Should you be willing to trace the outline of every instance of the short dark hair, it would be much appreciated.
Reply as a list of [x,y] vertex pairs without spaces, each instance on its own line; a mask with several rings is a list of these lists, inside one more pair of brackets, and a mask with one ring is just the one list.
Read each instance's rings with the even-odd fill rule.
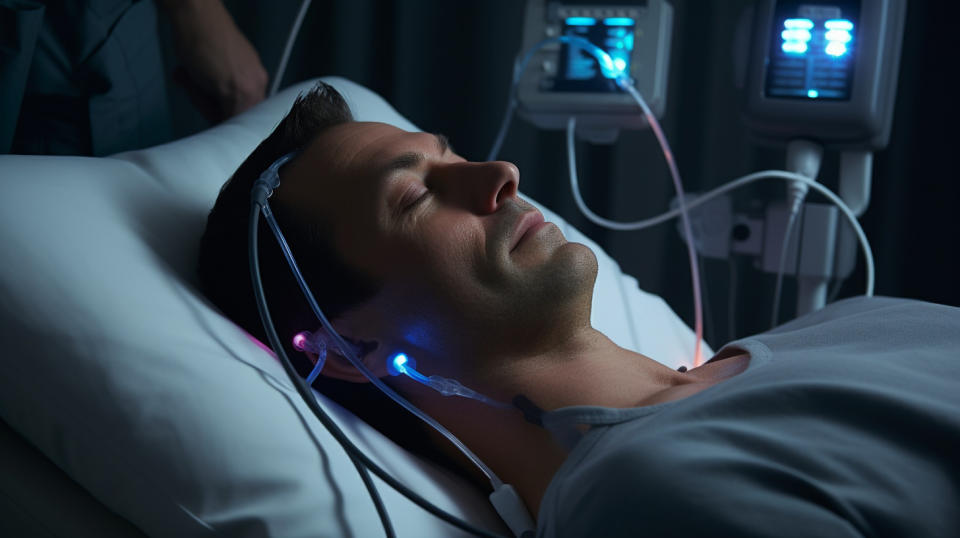
[[[248,266],[248,224],[252,185],[262,172],[281,156],[304,148],[324,130],[353,120],[346,102],[333,87],[320,81],[313,89],[297,98],[289,112],[266,139],[249,155],[223,187],[208,217],[206,228],[201,240],[198,268],[202,290],[220,309],[245,330],[262,341],[267,341],[254,300]],[[326,226],[306,226],[280,201],[272,199],[271,207],[304,275],[328,317],[335,318],[351,307],[373,296],[378,289],[376,284],[359,270],[349,267],[337,253]],[[259,248],[262,279],[277,331],[287,344],[298,331],[314,328],[318,323],[305,300],[265,220],[260,219]],[[325,282],[336,282],[329,287]]]
[[[252,185],[262,172],[284,154],[303,149],[326,129],[354,120],[344,98],[332,87],[320,81],[313,89],[297,98],[290,111],[267,138],[249,155],[223,187],[209,215],[200,246],[198,270],[202,292],[228,317],[262,342],[268,342],[256,307],[248,264],[248,226]],[[346,264],[334,248],[331,223],[315,222],[307,224],[274,198],[271,208],[309,285],[324,313],[332,320],[375,295],[380,286],[361,271]],[[305,378],[312,367],[306,357],[292,347],[292,338],[298,331],[318,329],[319,323],[306,301],[265,221],[261,218],[259,234],[259,256],[263,286],[275,327],[296,370]],[[371,384],[360,384],[328,378],[320,375],[313,386],[407,449],[459,471],[444,454],[430,444],[419,420],[398,406]]]

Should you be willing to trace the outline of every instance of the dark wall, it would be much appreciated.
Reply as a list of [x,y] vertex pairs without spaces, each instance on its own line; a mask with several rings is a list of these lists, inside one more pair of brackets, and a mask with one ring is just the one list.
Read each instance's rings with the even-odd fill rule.
[[[315,76],[341,75],[373,88],[422,129],[444,133],[467,159],[483,159],[491,146],[506,100],[512,62],[520,47],[524,2],[517,0],[453,1],[449,0],[314,0],[284,79],[287,84]],[[958,114],[954,99],[952,50],[957,9],[953,2],[910,1],[893,129],[889,147],[875,155],[872,202],[862,221],[877,261],[876,293],[960,305],[956,250],[960,244],[955,205],[960,202],[960,179],[953,162]],[[674,0],[675,20],[668,103],[663,125],[673,147],[687,191],[705,191],[752,171],[783,167],[783,151],[753,145],[744,129],[732,80],[732,47],[738,15],[753,0]],[[578,214],[569,191],[562,132],[542,132],[517,119],[513,124],[499,158],[515,162],[521,169],[521,190],[561,214],[605,247],[644,288],[662,296],[692,325],[692,300],[685,248],[673,223],[634,233],[609,232],[592,225]],[[614,147],[579,145],[581,182],[588,205],[610,218],[626,220],[659,214],[673,196],[672,182],[651,131],[622,133]],[[769,320],[774,277],[753,270],[749,261],[703,261],[708,304],[707,335],[712,344],[767,328]],[[300,5],[298,1],[225,2],[271,72],[276,68],[289,27]],[[174,90],[177,126],[181,135],[206,126],[188,107],[182,94]],[[773,185],[740,192],[738,203],[783,195],[783,186]],[[865,281],[862,262],[840,290],[840,297],[862,293]],[[823,183],[835,188],[837,156],[826,156]],[[792,311],[792,282],[787,281],[784,312]]]

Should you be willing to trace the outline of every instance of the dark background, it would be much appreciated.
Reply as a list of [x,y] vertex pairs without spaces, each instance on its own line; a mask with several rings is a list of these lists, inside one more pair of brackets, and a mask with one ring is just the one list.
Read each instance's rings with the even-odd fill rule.
[[[422,129],[447,134],[460,154],[473,161],[486,158],[506,103],[512,63],[520,48],[524,7],[523,0],[315,0],[310,8],[288,66],[283,85],[318,76],[341,75],[373,89]],[[871,205],[861,220],[876,258],[876,295],[914,298],[960,307],[957,263],[960,225],[956,219],[960,190],[954,164],[958,115],[955,101],[957,12],[954,2],[911,0],[908,8],[892,136],[888,148],[875,154]],[[784,167],[784,150],[757,146],[743,127],[738,94],[733,85],[733,43],[739,14],[754,0],[674,0],[674,30],[666,112],[662,121],[688,191],[705,191],[756,170]],[[673,223],[638,232],[609,232],[588,222],[578,213],[569,190],[563,132],[541,131],[515,118],[499,157],[519,165],[522,192],[551,208],[603,246],[644,289],[662,296],[692,326],[692,295],[685,247]],[[634,220],[662,213],[675,193],[652,131],[623,132],[614,146],[579,145],[581,187],[589,207],[612,220]],[[765,330],[769,323],[775,277],[753,269],[751,260],[723,261],[708,259],[704,262],[708,341],[715,347],[732,338]],[[226,5],[273,75],[300,2],[293,0],[227,1]],[[170,80],[176,135],[181,136],[208,127]],[[736,203],[783,198],[783,185],[772,183],[739,191]],[[840,289],[840,298],[862,293],[866,282],[859,252],[857,269]],[[835,190],[837,155],[826,153],[820,181]],[[793,312],[793,280],[786,280],[783,313]],[[735,271],[736,285],[731,287],[731,271]]]

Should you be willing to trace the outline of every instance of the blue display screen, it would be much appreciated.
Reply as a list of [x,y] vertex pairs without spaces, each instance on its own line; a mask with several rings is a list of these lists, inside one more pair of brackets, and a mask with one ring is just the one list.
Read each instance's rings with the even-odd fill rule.
[[[628,17],[595,18],[591,17],[566,17],[563,26],[563,34],[580,37],[588,40],[607,52],[617,68],[629,73],[631,56],[634,46],[635,19]],[[604,75],[595,58],[582,47],[575,44],[563,44],[557,76],[552,87],[552,91],[577,92],[612,92],[619,91],[614,80]]]
[[859,1],[833,2],[829,5],[807,3],[796,1],[779,1],[774,15],[766,75],[765,92],[767,97],[810,99],[849,100],[853,78],[854,60],[857,43],[856,38],[858,27]]

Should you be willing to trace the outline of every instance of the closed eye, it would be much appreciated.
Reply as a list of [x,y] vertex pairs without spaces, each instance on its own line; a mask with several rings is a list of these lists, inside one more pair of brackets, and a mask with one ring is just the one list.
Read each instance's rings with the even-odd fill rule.
[[405,186],[396,206],[399,212],[406,212],[413,209],[424,201],[430,193],[429,189],[425,187],[421,181],[411,181]]
[[425,201],[426,201],[431,192],[427,189],[423,189],[425,190],[417,197],[410,202],[405,205],[404,210],[408,211],[413,209]]

